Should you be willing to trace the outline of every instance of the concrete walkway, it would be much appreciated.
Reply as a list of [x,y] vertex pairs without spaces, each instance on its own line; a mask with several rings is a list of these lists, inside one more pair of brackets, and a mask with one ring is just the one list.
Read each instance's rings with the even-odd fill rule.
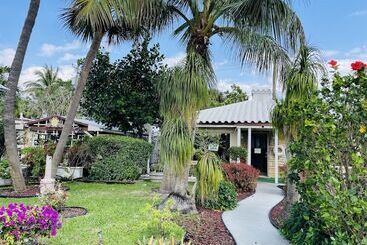
[[240,202],[237,208],[231,211],[227,211],[223,213],[223,221],[233,236],[237,244],[238,245],[251,245],[255,244],[260,245],[277,245],[290,244],[280,234],[278,230],[270,223],[268,216],[270,209],[283,199],[283,193],[275,184],[267,183],[258,183],[256,193],[252,196],[245,199]]

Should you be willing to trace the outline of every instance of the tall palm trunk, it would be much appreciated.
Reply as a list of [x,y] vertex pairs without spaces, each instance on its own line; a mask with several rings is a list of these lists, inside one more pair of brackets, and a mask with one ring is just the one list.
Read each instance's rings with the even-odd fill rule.
[[4,130],[6,153],[10,168],[10,173],[15,191],[19,192],[26,189],[25,181],[22,172],[18,155],[15,124],[15,111],[16,93],[25,55],[38,12],[40,3],[40,0],[31,0],[27,15],[18,44],[16,52],[11,67],[7,83],[9,90],[6,94],[5,99],[4,122]]
[[160,188],[160,192],[163,193],[174,193],[178,194],[182,196],[186,196],[187,194],[188,185],[188,181],[190,165],[189,165],[184,169],[184,173],[176,173],[168,166],[170,165],[166,165],[164,169],[164,174],[162,182]]
[[79,105],[87,80],[93,61],[99,49],[103,36],[103,32],[96,32],[93,38],[93,40],[87,55],[84,62],[77,84],[77,86],[70,105],[67,117],[64,124],[62,132],[53,157],[52,164],[52,176],[55,177],[58,165],[61,162],[63,154],[65,148],[70,134],[72,130],[73,123],[76,116]]

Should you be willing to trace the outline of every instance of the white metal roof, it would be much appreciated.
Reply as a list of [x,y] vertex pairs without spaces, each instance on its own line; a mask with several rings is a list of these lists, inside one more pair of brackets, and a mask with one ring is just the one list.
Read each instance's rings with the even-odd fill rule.
[[225,124],[248,123],[271,123],[271,112],[275,104],[274,100],[272,99],[272,95],[271,90],[267,89],[263,90],[252,90],[252,98],[246,101],[223,106],[202,110],[199,113],[197,123],[200,124]]

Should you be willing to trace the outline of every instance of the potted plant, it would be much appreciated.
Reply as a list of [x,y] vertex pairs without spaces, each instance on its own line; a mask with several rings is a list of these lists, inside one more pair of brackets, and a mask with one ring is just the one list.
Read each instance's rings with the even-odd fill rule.
[[57,176],[59,176],[63,178],[72,179],[78,179],[83,177],[84,165],[85,163],[90,161],[89,160],[88,148],[86,145],[81,143],[78,143],[68,149],[67,152],[66,156],[63,163],[58,166],[57,172]]
[[4,186],[11,185],[12,183],[10,175],[9,168],[7,160],[3,159],[1,160],[0,161],[0,186]]

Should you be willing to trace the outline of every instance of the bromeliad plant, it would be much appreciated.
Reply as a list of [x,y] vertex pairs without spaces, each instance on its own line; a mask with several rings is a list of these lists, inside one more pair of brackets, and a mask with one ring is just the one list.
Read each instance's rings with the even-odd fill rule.
[[0,207],[0,244],[7,244],[11,245],[16,244],[35,244],[40,238],[47,237],[56,236],[58,228],[61,228],[61,222],[58,213],[52,207],[48,206],[39,207],[35,206],[27,206],[23,204],[12,203],[5,207]]
[[341,76],[336,62],[329,63],[335,71],[333,79],[323,81],[321,90],[307,101],[298,101],[289,112],[292,117],[297,117],[300,124],[297,138],[292,141],[291,147],[292,159],[287,163],[291,173],[290,177],[295,181],[302,200],[296,205],[282,231],[293,244],[304,244],[304,240],[311,244],[367,244],[367,177],[367,80],[366,65],[359,61],[352,64],[353,75]]

